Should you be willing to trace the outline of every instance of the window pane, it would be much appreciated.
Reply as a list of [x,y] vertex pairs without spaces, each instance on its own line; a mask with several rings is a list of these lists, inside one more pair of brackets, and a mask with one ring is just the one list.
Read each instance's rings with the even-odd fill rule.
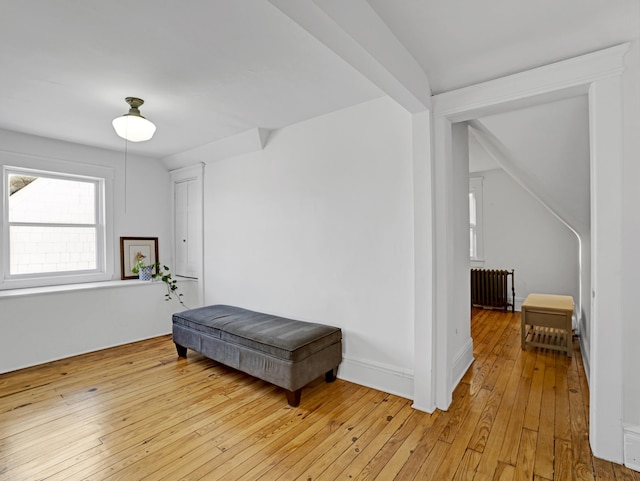
[[476,240],[475,229],[471,228],[470,228],[470,258],[475,260],[476,256]]
[[96,227],[48,227],[10,226],[10,275],[92,270],[97,268],[97,256]]
[[10,194],[9,199],[9,222],[28,222],[82,224],[92,224],[96,223],[95,210],[96,183],[88,181],[67,180],[43,177],[28,177],[12,174],[9,177]]
[[475,194],[473,193],[469,193],[469,210],[470,224],[472,225],[476,225],[476,201]]

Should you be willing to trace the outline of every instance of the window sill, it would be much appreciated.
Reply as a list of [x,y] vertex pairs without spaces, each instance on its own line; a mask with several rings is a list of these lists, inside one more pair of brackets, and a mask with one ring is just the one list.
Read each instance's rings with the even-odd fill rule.
[[[124,287],[136,287],[153,285],[162,281],[142,281],[134,279],[132,280],[118,280],[60,285],[39,287],[21,288],[0,290],[0,299],[18,297],[56,293],[69,292],[83,290],[102,289]],[[181,278],[177,278],[178,282],[197,282],[197,279]]]

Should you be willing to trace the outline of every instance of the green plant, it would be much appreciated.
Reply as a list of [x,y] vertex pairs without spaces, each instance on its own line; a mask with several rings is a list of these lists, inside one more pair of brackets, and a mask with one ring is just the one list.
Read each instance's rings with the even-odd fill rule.
[[135,274],[138,274],[141,269],[145,267],[145,265],[142,259],[138,259],[134,265],[131,269],[131,272]]
[[188,309],[188,306],[182,301],[183,293],[178,292],[178,288],[177,281],[173,279],[169,267],[156,262],[155,264],[156,272],[151,278],[160,280],[165,283],[167,289],[167,293],[165,295],[165,301],[170,301],[175,297],[182,306]]
[[[145,267],[149,267],[147,266],[149,265],[145,264],[144,259],[147,257],[140,252],[138,252],[135,256],[135,263],[131,269],[131,272],[135,274],[139,274],[140,270]],[[154,265],[150,265],[151,268]],[[158,264],[157,262],[156,265]]]

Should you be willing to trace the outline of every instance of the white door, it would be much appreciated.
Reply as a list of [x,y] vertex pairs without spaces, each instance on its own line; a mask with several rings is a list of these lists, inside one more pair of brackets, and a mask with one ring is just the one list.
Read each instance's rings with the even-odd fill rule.
[[175,274],[184,277],[197,278],[200,271],[199,267],[201,247],[201,227],[200,200],[201,196],[200,189],[200,184],[195,178],[174,183],[175,197],[175,235],[176,257]]

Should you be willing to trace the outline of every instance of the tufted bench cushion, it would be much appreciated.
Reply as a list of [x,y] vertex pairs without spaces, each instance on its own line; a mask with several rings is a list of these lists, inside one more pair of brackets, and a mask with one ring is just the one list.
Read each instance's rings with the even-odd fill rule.
[[329,382],[333,380],[342,359],[342,336],[340,328],[325,325],[294,320],[226,305],[213,305],[173,314],[173,338],[180,356],[185,357],[187,348],[197,351],[212,359],[286,389],[289,404],[298,406],[302,387],[323,374]]

